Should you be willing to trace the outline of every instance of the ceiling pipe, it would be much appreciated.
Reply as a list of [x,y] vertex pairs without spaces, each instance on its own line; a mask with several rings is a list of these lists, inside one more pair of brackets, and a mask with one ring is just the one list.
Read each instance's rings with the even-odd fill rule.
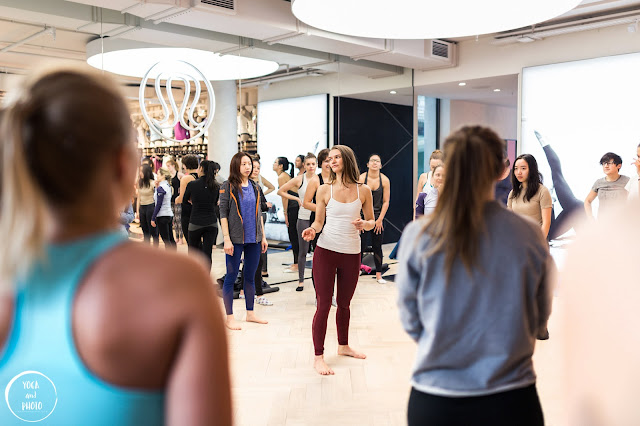
[[[611,15],[595,18],[589,18],[566,23],[547,26],[540,28],[533,28],[529,30],[522,30],[514,32],[509,35],[502,34],[490,43],[493,45],[506,45],[521,42],[531,42],[549,37],[598,29],[627,24],[633,24],[640,19],[640,14],[637,13],[630,15],[628,13]],[[614,16],[621,16],[616,18],[611,18]]]
[[51,34],[55,40],[56,31],[55,27],[45,27],[45,29],[23,39],[13,43],[1,49],[0,48],[0,53],[4,53],[12,50],[34,39],[46,34]]

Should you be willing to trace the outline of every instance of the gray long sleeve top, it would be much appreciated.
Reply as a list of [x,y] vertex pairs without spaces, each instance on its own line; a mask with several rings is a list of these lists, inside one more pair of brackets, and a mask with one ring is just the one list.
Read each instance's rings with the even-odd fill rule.
[[532,361],[536,338],[544,338],[551,309],[552,284],[555,268],[539,227],[502,207],[496,202],[488,202],[485,208],[485,232],[481,237],[476,266],[469,275],[460,260],[456,259],[448,284],[444,262],[444,253],[440,252],[427,258],[426,254],[431,238],[421,231],[425,219],[413,222],[404,230],[399,249],[399,270],[396,282],[399,294],[399,307],[403,327],[418,344],[417,355],[412,376],[412,386],[423,393],[452,397],[485,395],[528,386],[536,382]]

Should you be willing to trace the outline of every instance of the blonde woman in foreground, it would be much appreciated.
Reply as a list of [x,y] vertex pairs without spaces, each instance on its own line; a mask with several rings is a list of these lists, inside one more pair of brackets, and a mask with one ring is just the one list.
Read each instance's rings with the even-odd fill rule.
[[417,358],[412,377],[412,388],[408,409],[408,425],[436,424],[441,425],[543,426],[544,422],[535,384],[536,380],[532,360],[536,339],[547,338],[546,327],[551,307],[551,273],[553,269],[548,247],[537,225],[507,210],[494,200],[494,185],[503,172],[504,141],[487,127],[464,127],[448,137],[444,145],[446,178],[439,192],[437,205],[432,215],[413,222],[404,230],[400,245],[397,284],[402,325],[418,345]]
[[[0,228],[9,243],[0,246],[0,277],[4,291],[0,303],[0,384],[8,393],[9,403],[0,406],[0,425],[16,424],[18,415],[36,422],[48,415],[44,425],[189,425],[232,424],[226,335],[214,286],[202,261],[128,241],[119,230],[117,213],[132,195],[131,183],[138,164],[135,142],[127,105],[108,76],[71,68],[52,70],[28,79],[10,100],[0,119],[2,177]],[[24,396],[37,386],[32,399]],[[25,411],[25,403],[38,411]],[[88,158],[101,158],[97,164]]]

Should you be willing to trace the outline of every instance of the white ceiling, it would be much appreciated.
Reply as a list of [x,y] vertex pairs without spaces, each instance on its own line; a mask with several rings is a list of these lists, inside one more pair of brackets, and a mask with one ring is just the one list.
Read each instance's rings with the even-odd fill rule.
[[[443,61],[435,61],[425,54],[425,40],[386,40],[351,37],[328,33],[306,26],[295,19],[291,13],[289,2],[282,0],[235,0],[236,11],[234,15],[191,9],[189,0],[0,0],[0,49],[43,30],[46,25],[56,27],[55,39],[49,33],[33,39],[7,52],[0,52],[0,72],[19,73],[36,68],[44,62],[55,58],[68,62],[84,62],[86,43],[104,34],[125,39],[166,45],[191,47],[218,52],[224,51],[245,56],[278,61],[283,69],[321,63],[315,67],[321,72],[333,72],[337,69],[363,77],[376,78],[401,75],[406,69],[429,69],[443,66]],[[517,99],[517,76],[503,76],[469,82],[464,88],[455,83],[416,87],[415,92],[423,95],[515,106]],[[550,22],[558,22],[636,8],[640,13],[640,0],[584,0],[577,8]],[[400,88],[397,95],[389,95],[389,91],[375,92],[357,97],[406,104],[412,97],[407,88]],[[331,64],[335,61],[341,62],[340,68]],[[500,93],[493,92],[493,88],[501,88]],[[154,21],[167,16],[163,22]],[[362,59],[351,57],[365,55]]]

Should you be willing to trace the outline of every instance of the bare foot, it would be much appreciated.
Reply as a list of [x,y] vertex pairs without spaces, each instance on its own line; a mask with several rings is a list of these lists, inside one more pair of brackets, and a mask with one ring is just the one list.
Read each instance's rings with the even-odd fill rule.
[[362,353],[356,351],[351,348],[350,346],[346,345],[339,345],[338,348],[338,355],[345,356],[347,356],[359,359],[366,359],[366,355]]
[[226,327],[231,330],[241,330],[241,328],[236,322],[233,316],[234,315],[227,315],[227,318],[225,322]]
[[252,322],[260,324],[268,324],[268,321],[260,319],[260,318],[256,316],[254,312],[250,311],[247,311],[247,315],[246,320],[248,322]]
[[325,363],[323,355],[319,355],[321,356],[315,356],[314,361],[314,367],[317,372],[321,375],[333,375],[335,374],[333,370]]

